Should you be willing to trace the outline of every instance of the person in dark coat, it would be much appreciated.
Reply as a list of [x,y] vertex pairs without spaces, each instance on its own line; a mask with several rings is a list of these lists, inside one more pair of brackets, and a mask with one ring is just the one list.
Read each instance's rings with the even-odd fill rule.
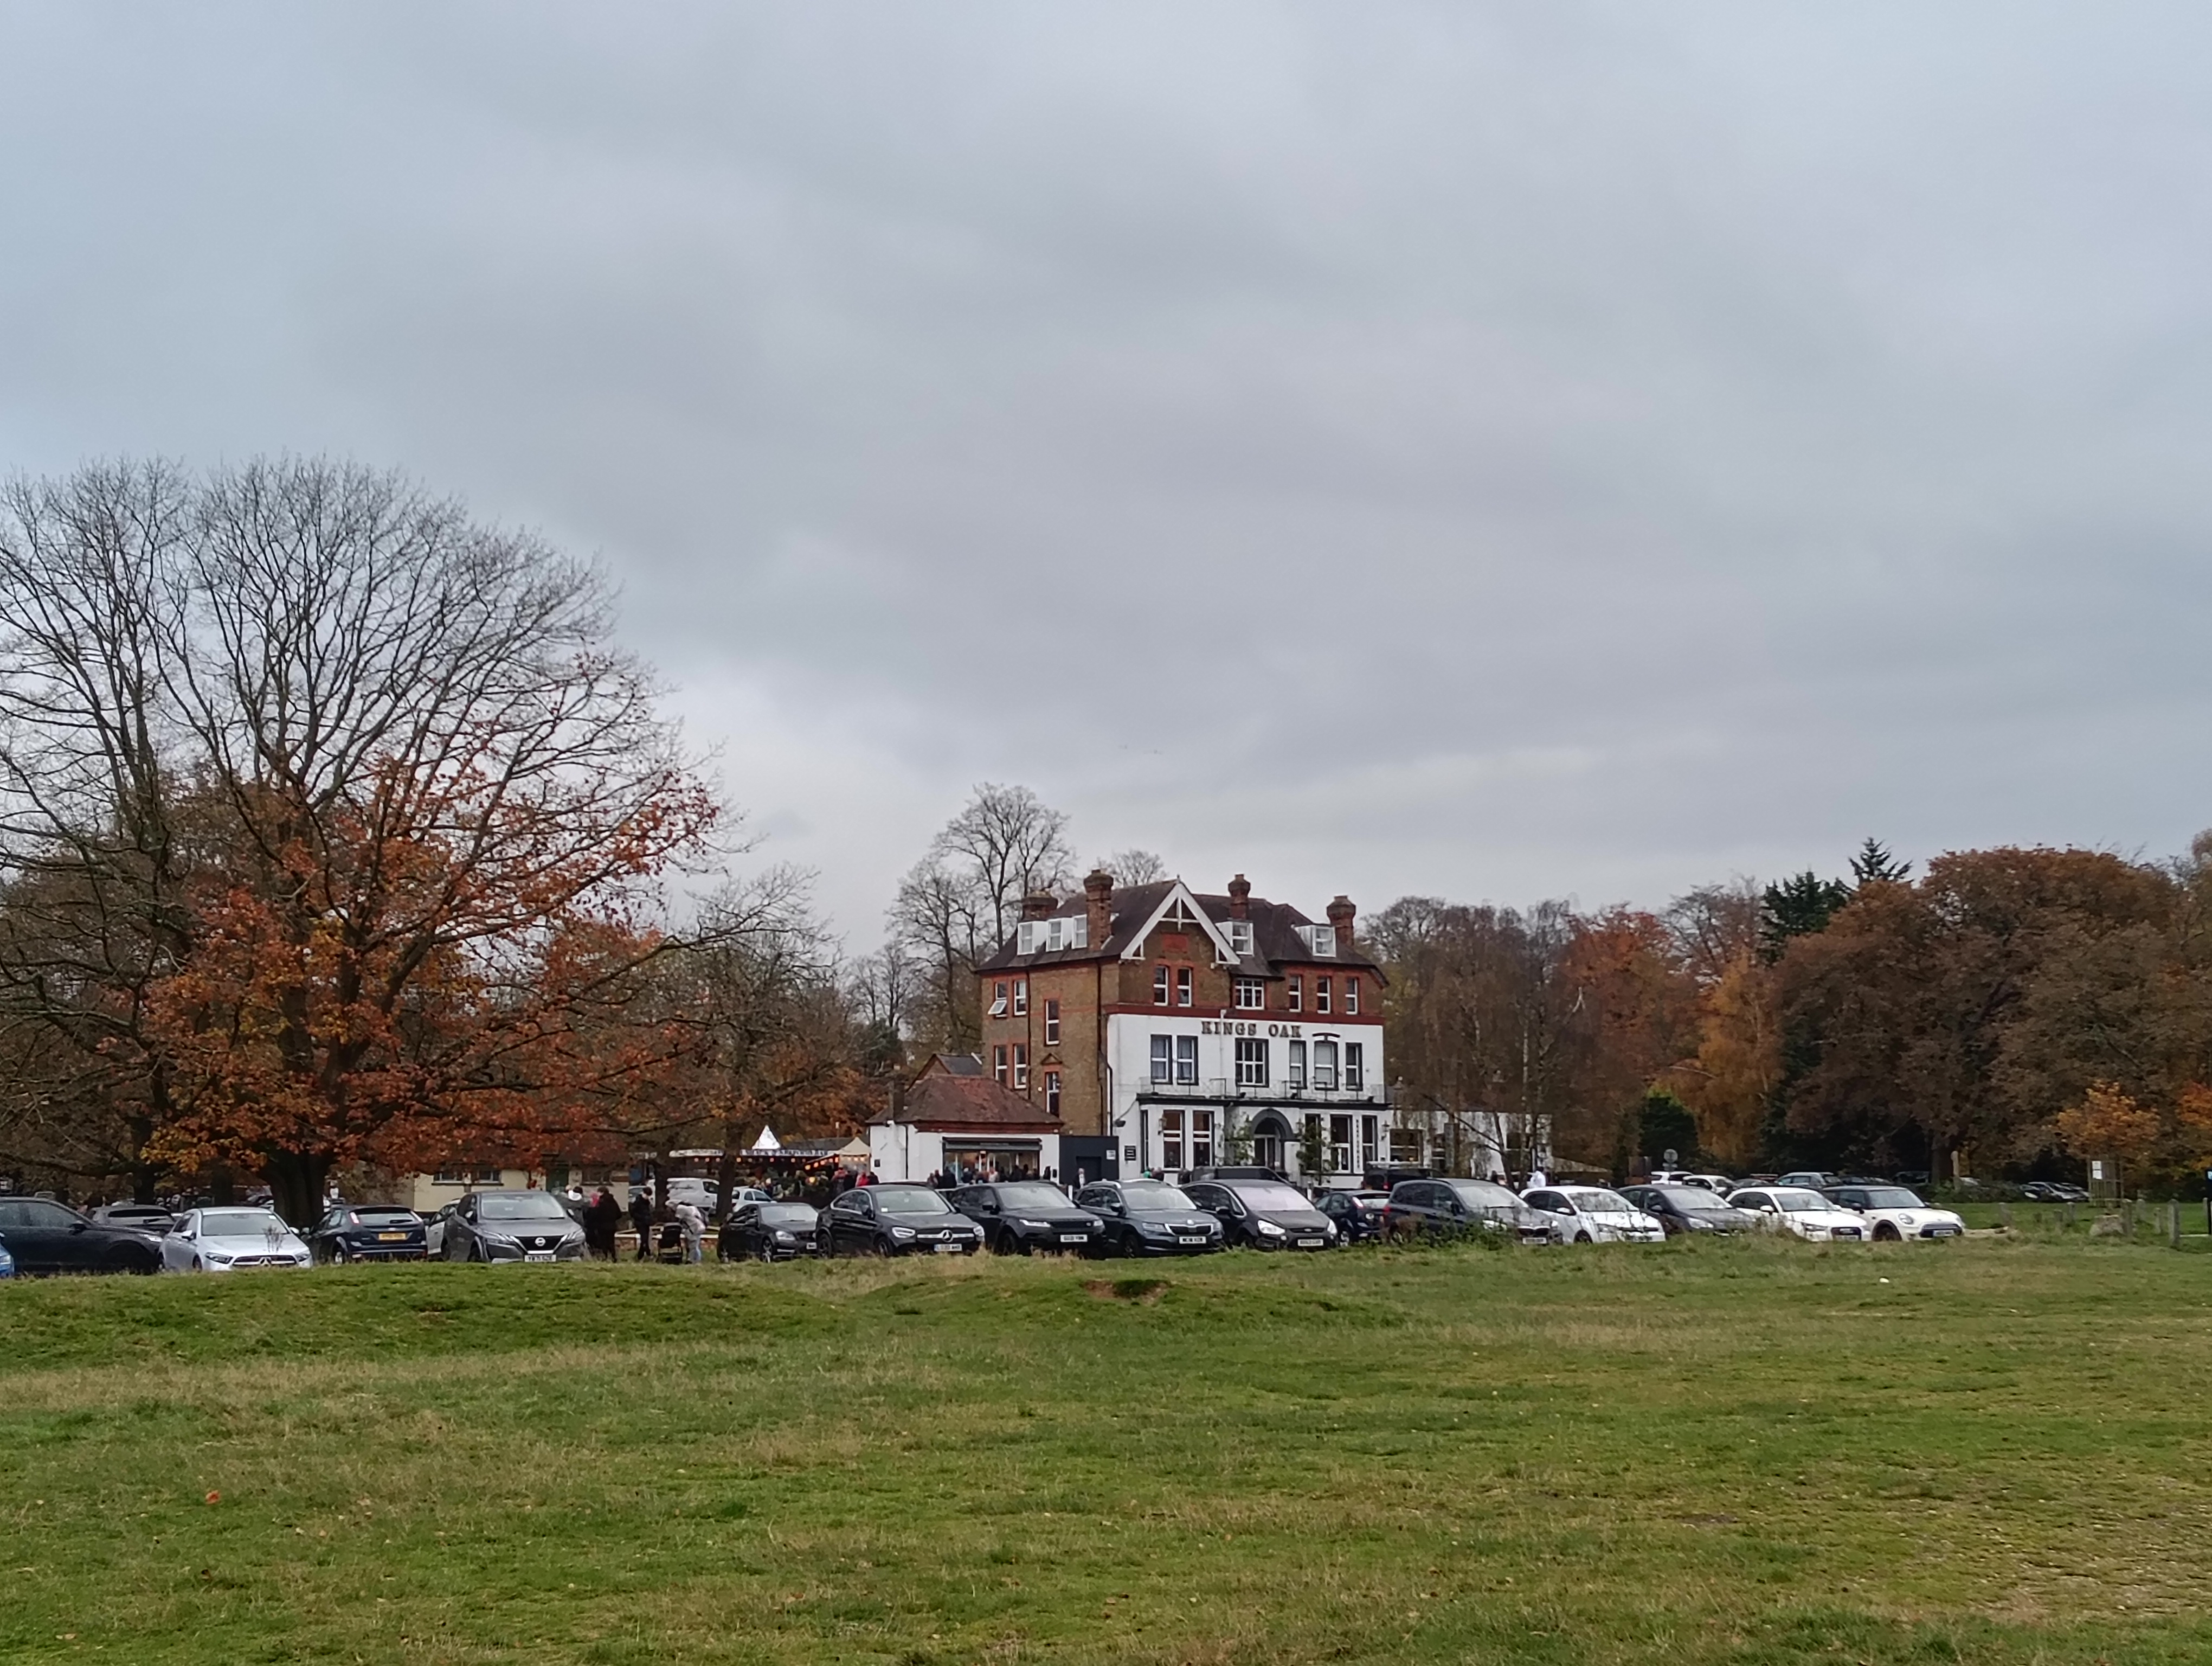
[[617,1257],[617,1238],[623,1216],[623,1210],[608,1189],[602,1187],[586,1213],[592,1250],[601,1258],[612,1261]]
[[633,1191],[629,1212],[631,1223],[638,1236],[637,1260],[646,1261],[653,1258],[653,1229],[654,1213],[649,1188],[641,1186]]

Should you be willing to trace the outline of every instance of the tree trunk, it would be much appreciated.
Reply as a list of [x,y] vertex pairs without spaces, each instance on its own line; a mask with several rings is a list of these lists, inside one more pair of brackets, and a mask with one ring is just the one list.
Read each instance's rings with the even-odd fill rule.
[[302,1152],[282,1152],[271,1154],[263,1176],[272,1189],[274,1206],[285,1220],[298,1228],[312,1225],[320,1213],[331,1162],[325,1155]]

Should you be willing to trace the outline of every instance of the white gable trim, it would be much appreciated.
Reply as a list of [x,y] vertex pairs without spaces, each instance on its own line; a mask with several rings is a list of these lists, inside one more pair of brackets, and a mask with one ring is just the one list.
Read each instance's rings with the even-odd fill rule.
[[1182,882],[1177,879],[1120,956],[1122,960],[1135,960],[1142,958],[1143,945],[1180,898],[1185,910],[1202,928],[1215,949],[1217,964],[1239,964],[1240,958],[1227,942],[1226,938]]

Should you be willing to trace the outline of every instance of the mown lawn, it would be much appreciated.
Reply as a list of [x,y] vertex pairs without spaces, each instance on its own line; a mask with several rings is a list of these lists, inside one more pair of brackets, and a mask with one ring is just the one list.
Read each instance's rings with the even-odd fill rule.
[[202,1279],[22,1282],[0,1290],[0,1659],[191,1662],[1304,1661],[2202,1663],[2212,1659],[2212,1260],[2154,1247],[2051,1238],[1843,1250],[1768,1242],[1595,1251],[1373,1253],[1146,1267],[994,1262],[733,1269],[396,1268]]

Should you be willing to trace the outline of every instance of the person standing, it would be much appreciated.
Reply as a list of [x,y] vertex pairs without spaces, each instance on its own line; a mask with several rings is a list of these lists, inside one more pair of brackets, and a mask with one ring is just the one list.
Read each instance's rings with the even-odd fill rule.
[[597,1256],[611,1262],[617,1258],[617,1237],[623,1217],[622,1208],[606,1187],[601,1186],[589,1210],[592,1248]]
[[703,1261],[703,1242],[706,1223],[703,1216],[695,1203],[687,1199],[676,1204],[675,1214],[683,1235],[684,1261],[686,1264],[701,1264]]
[[648,1188],[641,1185],[633,1189],[629,1202],[629,1215],[638,1238],[636,1259],[641,1262],[653,1259],[653,1208]]

